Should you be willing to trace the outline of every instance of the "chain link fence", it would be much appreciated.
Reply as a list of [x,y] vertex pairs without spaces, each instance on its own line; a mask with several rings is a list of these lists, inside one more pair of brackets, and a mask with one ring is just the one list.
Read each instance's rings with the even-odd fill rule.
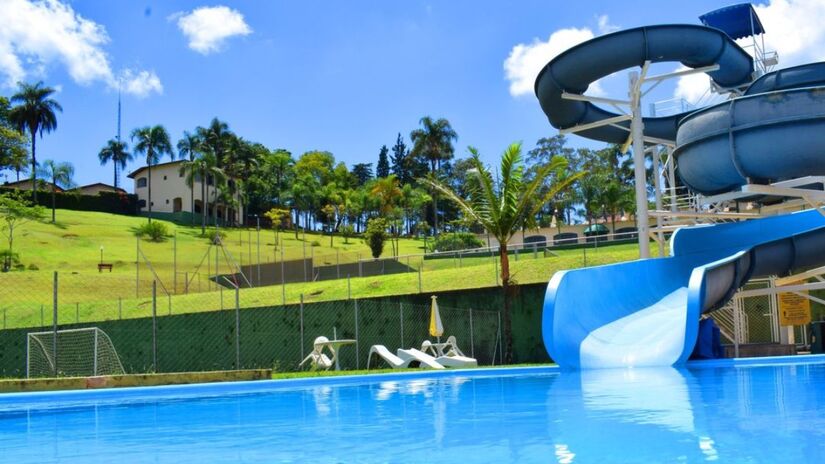
[[[29,357],[27,339],[30,333],[54,331],[58,334],[82,328],[99,328],[110,338],[126,373],[158,373],[267,368],[280,372],[296,371],[304,358],[312,351],[314,340],[321,335],[331,339],[353,339],[355,343],[341,348],[338,358],[343,369],[363,369],[367,367],[367,356],[372,345],[383,345],[393,352],[398,348],[420,348],[424,340],[437,341],[428,334],[431,306],[381,299],[359,299],[304,303],[282,305],[260,304],[259,300],[244,298],[251,290],[239,286],[186,299],[173,300],[156,281],[151,283],[149,297],[101,300],[100,289],[90,282],[85,292],[74,293],[77,275],[53,273],[51,302],[40,302],[38,311],[31,311],[32,302],[16,309],[14,324],[6,317],[0,335],[0,377],[25,377]],[[481,366],[501,363],[501,326],[498,312],[465,308],[439,307],[445,336],[455,336],[463,352],[477,359]],[[41,376],[75,372],[76,349],[59,342],[60,351],[75,350],[71,358],[58,352],[54,354],[54,372],[41,372]],[[72,302],[69,296],[90,298],[83,302]],[[19,311],[28,308],[25,318]]]

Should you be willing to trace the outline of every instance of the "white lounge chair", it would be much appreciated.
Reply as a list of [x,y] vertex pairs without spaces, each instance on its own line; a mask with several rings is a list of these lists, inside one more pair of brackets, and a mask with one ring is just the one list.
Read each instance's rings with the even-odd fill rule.
[[397,355],[392,353],[383,345],[373,345],[370,349],[367,361],[367,367],[370,367],[374,355],[382,359],[393,368],[401,368],[416,367],[436,369],[444,369],[444,367],[435,361],[433,357],[413,348],[408,350],[402,349],[397,349]]
[[332,350],[332,358],[330,358],[323,352],[324,348],[328,346],[329,339],[324,336],[319,336],[314,341],[314,347],[308,356],[303,359],[299,365],[300,368],[309,361],[313,370],[322,369],[327,370],[334,366],[335,362],[336,353]]
[[438,363],[446,367],[474,367],[478,365],[476,359],[467,356],[458,348],[455,336],[450,336],[445,343],[433,343],[426,339],[422,344],[421,351],[432,355]]

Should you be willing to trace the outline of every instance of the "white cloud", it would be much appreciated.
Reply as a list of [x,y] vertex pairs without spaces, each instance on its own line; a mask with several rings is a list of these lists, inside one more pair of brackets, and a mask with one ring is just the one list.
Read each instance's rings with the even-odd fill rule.
[[513,47],[504,64],[505,76],[510,82],[509,91],[512,96],[518,96],[532,94],[536,77],[543,67],[556,56],[571,47],[594,37],[593,32],[587,28],[568,28],[558,30],[552,33],[547,41],[534,40],[532,44],[519,44]]
[[620,29],[619,27],[610,23],[608,15],[601,15],[597,16],[597,20],[598,28],[600,34],[605,34],[609,33],[614,32]]
[[[56,64],[63,65],[71,78],[79,84],[86,85],[96,82],[102,82],[113,89],[117,84],[107,55],[103,47],[110,41],[104,27],[79,15],[68,5],[58,0],[1,0],[0,5],[0,16],[3,20],[3,25],[0,29],[0,73],[6,86],[14,86],[17,81],[44,75],[49,66]],[[157,83],[156,89],[160,85],[158,77],[152,73]]]
[[[781,67],[788,67],[806,63],[825,60],[825,30],[822,26],[825,22],[825,0],[771,0],[768,4],[754,5],[766,32],[764,37],[767,50],[772,50],[778,52]],[[673,96],[686,99],[690,104],[696,104],[709,87],[709,80],[704,74],[683,77],[678,80]],[[746,48],[752,44],[751,39],[741,39],[738,43]],[[751,47],[745,50],[752,51]]]
[[236,10],[231,9],[225,6],[217,6],[213,7],[198,7],[190,13],[178,13],[170,16],[169,20],[176,20],[178,26],[188,40],[188,47],[204,55],[221,50],[228,39],[234,36],[244,36],[249,34],[253,31],[246,23],[242,14]]
[[121,73],[122,91],[136,96],[142,98],[151,95],[152,93],[163,94],[163,87],[157,75],[152,71],[141,71],[135,72],[128,69]]
[[[531,44],[518,44],[514,46],[504,63],[505,77],[510,82],[509,91],[513,97],[531,94],[537,75],[546,64],[556,56],[577,44],[594,38],[596,34],[589,28],[567,28],[554,31],[546,41],[535,38]],[[616,31],[619,27],[611,24],[607,15],[595,16],[598,32],[604,34]],[[588,88],[588,94],[600,96],[605,94],[599,82],[595,82]]]

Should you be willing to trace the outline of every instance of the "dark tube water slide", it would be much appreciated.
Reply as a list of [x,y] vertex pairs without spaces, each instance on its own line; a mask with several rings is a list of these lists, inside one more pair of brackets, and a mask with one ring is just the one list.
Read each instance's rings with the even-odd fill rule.
[[[573,47],[559,55],[547,64],[538,75],[535,85],[535,92],[544,111],[552,125],[560,130],[619,116],[592,103],[561,98],[563,92],[582,95],[592,83],[615,72],[643,65],[645,61],[657,62],[680,62],[691,69],[719,64],[719,69],[707,74],[722,88],[742,87],[751,81],[754,66],[750,56],[721,30],[697,25],[658,25],[625,30],[601,36]],[[664,117],[644,119],[645,135],[675,141],[678,122],[685,114]],[[605,126],[578,133],[590,139],[621,144],[627,140],[629,131],[616,127]],[[629,129],[629,122],[618,124]]]

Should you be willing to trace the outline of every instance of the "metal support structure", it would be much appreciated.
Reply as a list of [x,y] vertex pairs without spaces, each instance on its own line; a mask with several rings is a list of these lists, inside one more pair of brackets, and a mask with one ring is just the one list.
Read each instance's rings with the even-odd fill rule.
[[[660,167],[660,152],[655,146],[651,152],[655,197],[655,204],[656,210],[661,210],[663,209]],[[665,257],[664,236],[661,230],[662,222],[662,217],[656,217],[656,223],[657,229],[656,236],[658,247],[659,257]]]
[[668,181],[669,187],[671,191],[670,202],[670,208],[672,212],[677,212],[676,184],[675,167],[674,148],[671,146],[667,146],[666,148],[668,155],[667,170],[668,168]]
[[630,124],[631,128],[632,145],[634,160],[636,211],[636,218],[640,259],[650,258],[649,239],[649,228],[648,211],[643,133],[644,125],[641,110],[641,87],[650,62],[646,62],[642,69],[641,75],[635,71],[630,73],[629,80],[632,119]]

